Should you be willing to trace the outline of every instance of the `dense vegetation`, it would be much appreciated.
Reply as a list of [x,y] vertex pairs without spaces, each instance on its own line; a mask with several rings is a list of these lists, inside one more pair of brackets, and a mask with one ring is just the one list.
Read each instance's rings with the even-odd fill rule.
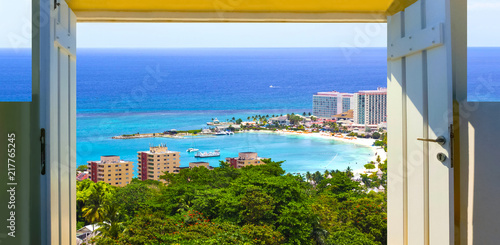
[[[247,167],[237,170],[221,162],[221,167],[210,170],[205,168],[183,169],[177,174],[166,174],[162,178],[169,182],[168,186],[156,181],[144,181],[135,180],[125,187],[117,188],[100,182],[96,183],[87,180],[78,183],[77,201],[79,225],[98,223],[100,233],[95,239],[96,244],[333,244],[337,245],[348,244],[371,245],[386,244],[386,193],[368,192],[365,187],[358,182],[351,180],[352,173],[335,171],[311,174],[307,177],[315,181],[308,181],[302,176],[287,174],[281,167],[281,162],[268,161],[265,165]],[[379,184],[385,185],[385,172],[384,178],[375,180]]]

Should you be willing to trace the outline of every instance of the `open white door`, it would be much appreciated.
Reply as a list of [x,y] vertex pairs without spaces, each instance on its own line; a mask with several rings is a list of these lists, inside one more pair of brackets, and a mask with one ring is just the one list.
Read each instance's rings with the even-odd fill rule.
[[76,17],[64,0],[56,1],[40,1],[40,15],[48,19],[41,19],[40,28],[40,120],[40,127],[45,130],[45,174],[41,178],[42,206],[42,239],[41,244],[76,244],[76,112]]
[[453,243],[455,234],[454,219],[453,165],[457,162],[453,157],[452,151],[455,138],[452,133],[457,125],[453,125],[454,99],[456,102],[455,73],[453,69],[457,69],[452,56],[454,38],[452,28],[450,5],[463,3],[450,3],[450,0],[420,0],[403,11],[388,18],[388,196],[388,244],[400,245],[407,244],[432,244],[441,245]]

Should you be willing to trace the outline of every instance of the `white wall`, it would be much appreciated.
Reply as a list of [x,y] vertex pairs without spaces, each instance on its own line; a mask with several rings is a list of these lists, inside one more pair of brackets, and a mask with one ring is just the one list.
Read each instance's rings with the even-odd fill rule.
[[464,115],[468,117],[469,123],[469,191],[468,195],[469,199],[469,205],[468,209],[470,218],[469,223],[469,244],[475,244],[479,245],[488,244],[500,244],[500,146],[499,142],[500,138],[500,103],[491,103],[483,102],[481,103],[469,103],[468,110]]

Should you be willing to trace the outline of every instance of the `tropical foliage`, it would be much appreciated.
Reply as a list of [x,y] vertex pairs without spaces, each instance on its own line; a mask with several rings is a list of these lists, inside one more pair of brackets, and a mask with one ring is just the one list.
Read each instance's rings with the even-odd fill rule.
[[353,175],[350,169],[346,172],[332,171],[309,173],[304,176],[288,174],[280,167],[283,162],[267,161],[267,164],[235,169],[221,162],[221,167],[210,170],[205,168],[183,169],[177,174],[167,174],[161,177],[169,184],[153,181],[145,181],[133,180],[131,184],[120,188],[110,186],[101,182],[82,181],[78,183],[78,204],[79,212],[78,221],[87,224],[98,224],[100,234],[93,239],[96,244],[333,244],[337,245],[348,244],[373,245],[386,244],[386,196],[384,192],[370,192],[358,182],[352,180]]

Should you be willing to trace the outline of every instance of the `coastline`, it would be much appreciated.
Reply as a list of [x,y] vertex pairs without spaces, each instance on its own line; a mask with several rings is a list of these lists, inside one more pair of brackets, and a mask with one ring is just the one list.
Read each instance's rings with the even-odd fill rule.
[[[369,138],[364,138],[350,137],[345,134],[337,134],[313,132],[302,131],[280,130],[273,131],[269,130],[242,130],[244,131],[235,132],[235,134],[268,134],[286,136],[296,136],[306,138],[314,138],[351,144],[362,146],[364,148],[366,147],[371,149],[371,155],[365,163],[352,166],[351,164],[352,172],[357,180],[361,174],[368,174],[378,171],[378,165],[376,161],[377,156],[380,156],[382,163],[387,157],[387,155],[383,148],[374,146],[375,139]],[[146,133],[142,134],[126,135],[112,137],[112,139],[132,139],[155,138],[185,139],[190,138],[213,138],[218,137],[212,134],[200,134],[180,133],[177,135],[164,135],[160,133]],[[363,166],[371,161],[375,162],[376,169],[367,169]]]
[[[375,139],[356,138],[350,139],[342,138],[335,136],[331,136],[330,134],[320,133],[307,133],[291,131],[280,130],[276,131],[271,131],[265,130],[257,131],[250,130],[244,131],[239,133],[262,133],[284,135],[295,135],[326,139],[331,140],[347,143],[356,144],[371,148],[373,152],[372,160],[375,164],[376,168],[374,169],[368,169],[364,168],[364,163],[362,168],[354,169],[352,171],[355,177],[361,174],[373,173],[378,171],[378,163],[376,162],[377,156],[380,156],[382,162],[387,159],[387,154],[382,147],[374,146]],[[344,138],[346,134],[342,134]]]

